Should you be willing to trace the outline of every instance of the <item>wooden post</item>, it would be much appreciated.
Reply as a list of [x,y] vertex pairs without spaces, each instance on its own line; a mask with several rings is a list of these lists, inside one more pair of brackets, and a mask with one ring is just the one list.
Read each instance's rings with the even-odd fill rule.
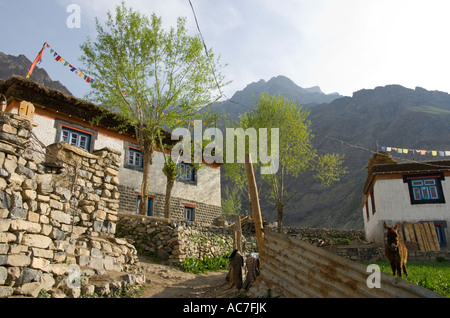
[[239,214],[236,219],[235,230],[235,248],[239,250],[242,254],[243,253],[242,242],[242,235],[241,218]]
[[[251,156],[250,154],[245,154],[245,164],[247,180],[250,194],[251,202],[252,217],[254,221],[256,235],[258,247],[258,251],[261,256],[262,252],[264,243],[264,238],[262,218],[261,213],[258,194],[257,188]],[[261,263],[261,257],[260,258]]]

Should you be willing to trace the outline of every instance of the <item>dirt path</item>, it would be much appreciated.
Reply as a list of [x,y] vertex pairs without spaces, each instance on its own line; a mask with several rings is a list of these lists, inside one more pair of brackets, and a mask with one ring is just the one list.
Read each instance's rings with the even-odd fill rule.
[[146,279],[144,291],[140,298],[232,298],[237,296],[238,292],[235,287],[230,288],[226,278],[228,271],[210,272],[203,274],[197,275],[190,273],[186,273],[172,266],[154,263],[152,260],[143,256],[139,256],[140,264],[143,267]]

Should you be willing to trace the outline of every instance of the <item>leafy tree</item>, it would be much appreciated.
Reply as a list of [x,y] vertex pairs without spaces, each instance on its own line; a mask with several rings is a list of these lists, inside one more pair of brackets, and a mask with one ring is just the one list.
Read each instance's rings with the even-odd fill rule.
[[225,189],[225,195],[222,199],[221,201],[222,209],[222,213],[224,216],[228,216],[239,215],[241,210],[241,189],[240,187],[235,185],[231,189],[227,186]]
[[96,81],[87,97],[100,106],[116,113],[129,125],[133,126],[139,146],[143,153],[143,178],[141,188],[142,199],[139,208],[139,214],[145,214],[147,208],[148,192],[153,152],[163,132],[162,128],[173,129],[199,116],[199,111],[220,98],[220,88],[224,86],[223,77],[218,71],[221,66],[211,50],[207,50],[200,36],[188,36],[185,18],[178,18],[176,27],[166,31],[162,28],[162,20],[154,14],[149,18],[131,8],[127,8],[123,2],[115,9],[115,16],[108,11],[105,25],[101,25],[96,18],[97,37],[94,41],[89,38],[81,46],[83,53],[81,59],[87,71]]
[[[262,93],[258,100],[255,97],[254,107],[240,118],[242,127],[246,129],[252,127],[258,131],[258,128],[279,128],[279,166],[277,172],[272,174],[261,174],[262,178],[269,187],[269,193],[268,197],[272,200],[277,210],[278,222],[278,231],[281,233],[284,208],[287,203],[295,196],[298,190],[288,192],[285,186],[285,181],[287,176],[297,177],[301,174],[307,171],[315,171],[314,179],[320,181],[322,185],[326,186],[339,180],[342,175],[346,173],[345,168],[342,167],[343,155],[335,154],[318,155],[311,142],[313,136],[309,128],[310,122],[308,119],[309,111],[305,111],[293,101],[280,96],[271,96],[267,93]],[[268,136],[269,145],[272,142]]]

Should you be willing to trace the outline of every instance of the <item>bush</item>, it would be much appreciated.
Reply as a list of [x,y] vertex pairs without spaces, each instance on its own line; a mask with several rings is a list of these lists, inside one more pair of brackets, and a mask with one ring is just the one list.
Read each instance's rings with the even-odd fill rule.
[[207,271],[217,271],[221,270],[228,269],[228,255],[223,256],[217,256],[212,258],[206,257],[202,260],[195,258],[186,258],[182,264],[181,267],[183,271],[192,273],[197,274],[203,273]]

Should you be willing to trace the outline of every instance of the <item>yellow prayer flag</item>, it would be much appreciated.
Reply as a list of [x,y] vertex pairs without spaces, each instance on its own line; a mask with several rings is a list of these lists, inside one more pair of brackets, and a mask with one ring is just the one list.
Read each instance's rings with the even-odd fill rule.
[[432,155],[435,156],[437,156],[437,151],[432,151]]

